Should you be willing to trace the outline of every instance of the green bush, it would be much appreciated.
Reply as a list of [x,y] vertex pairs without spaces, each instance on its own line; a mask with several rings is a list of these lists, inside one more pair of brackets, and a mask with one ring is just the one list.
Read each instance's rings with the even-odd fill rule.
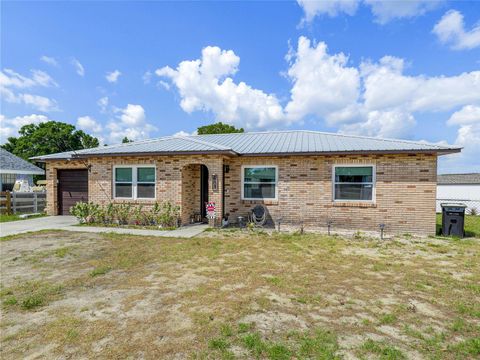
[[83,202],[79,202],[70,208],[70,213],[76,217],[82,223],[92,223],[96,222],[100,210],[100,206],[96,204]]
[[96,204],[91,203],[79,202],[70,209],[71,214],[77,217],[80,223],[93,223],[111,225],[115,224],[122,225],[157,226],[167,228],[174,228],[178,226],[178,220],[180,216],[180,207],[176,206],[169,202],[165,202],[161,204],[155,203],[151,209],[145,210],[143,206],[134,207],[129,204],[117,204],[111,203],[105,206],[101,206]]

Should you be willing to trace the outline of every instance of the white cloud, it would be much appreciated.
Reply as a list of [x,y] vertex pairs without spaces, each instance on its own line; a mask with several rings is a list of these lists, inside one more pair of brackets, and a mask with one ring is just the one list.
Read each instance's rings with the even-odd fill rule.
[[54,66],[58,66],[58,63],[56,59],[55,58],[44,55],[40,57],[40,60],[49,65]]
[[323,117],[330,113],[340,110],[355,102],[359,95],[360,79],[358,69],[346,66],[349,59],[342,53],[331,55],[327,54],[327,45],[322,42],[312,46],[311,41],[304,37],[299,37],[297,52],[290,53],[290,58],[294,59],[288,71],[288,77],[292,80],[291,99],[285,109],[290,121],[296,121],[309,114],[314,114]]
[[411,136],[411,131],[416,122],[412,114],[398,109],[388,111],[381,111],[375,110],[367,113],[364,121],[360,121],[352,124],[347,124],[341,125],[340,130],[341,133],[358,134],[369,136],[389,138],[403,138]]
[[389,1],[369,0],[365,0],[365,4],[369,5],[377,23],[384,24],[390,21],[400,18],[409,18],[423,15],[423,14],[436,8],[443,3],[442,1],[426,0],[415,0],[401,1],[397,0]]
[[19,101],[36,109],[40,111],[46,112],[57,111],[59,110],[56,101],[43,96],[36,95],[30,94],[20,94],[18,97]]
[[439,167],[440,171],[457,172],[467,171],[472,172],[480,171],[480,163],[478,160],[480,157],[480,106],[467,105],[458,111],[452,114],[447,123],[449,126],[458,126],[455,144],[464,148],[460,154],[456,154],[440,159]]
[[17,116],[13,118],[8,118],[4,115],[0,115],[0,143],[5,143],[8,138],[14,136],[14,137],[18,136],[18,131],[22,126],[30,124],[38,124],[38,123],[50,121],[50,120],[46,115],[30,114],[32,115],[21,116]]
[[78,117],[76,125],[79,129],[96,134],[98,134],[103,130],[102,125],[93,118],[89,116],[81,116],[83,117]]
[[468,125],[473,124],[480,123],[480,106],[467,105],[460,110],[452,114],[446,124],[453,125]]
[[331,0],[327,1],[311,0],[297,0],[298,4],[301,6],[304,11],[305,15],[305,21],[309,22],[313,20],[314,17],[325,14],[331,17],[335,17],[341,13],[345,13],[349,15],[353,15],[356,13],[359,2],[359,0]]
[[432,31],[442,43],[450,45],[452,49],[459,50],[472,49],[480,46],[480,25],[476,25],[469,31],[465,30],[464,17],[460,12],[455,10],[449,10],[434,27]]
[[116,109],[120,114],[120,120],[125,124],[131,126],[137,126],[143,123],[145,119],[145,112],[142,106],[140,105],[128,104],[126,108],[122,109]]
[[114,71],[107,73],[105,77],[107,81],[111,83],[115,83],[117,82],[119,77],[121,74],[122,73],[118,70],[114,70]]
[[[397,18],[409,18],[419,16],[438,7],[444,1],[440,0],[410,0],[406,1],[394,0],[364,0],[363,5],[370,7],[377,23],[384,24]],[[304,21],[308,22],[312,21],[315,17],[326,14],[331,17],[337,16],[343,13],[352,16],[355,14],[361,2],[360,0],[296,0],[303,10],[305,15]]]
[[23,89],[35,87],[51,87],[53,86],[58,87],[58,85],[46,72],[39,70],[31,70],[31,77],[24,76],[18,73],[11,69],[5,69],[2,71],[0,71],[0,86],[4,87],[13,88]]
[[0,93],[4,101],[11,103],[24,104],[43,112],[56,111],[58,108],[56,101],[47,97],[18,91],[40,87],[58,87],[58,84],[45,72],[38,70],[31,70],[31,75],[30,77],[22,75],[10,69],[5,69],[0,72]]
[[191,133],[190,133],[182,130],[172,135],[175,137],[180,137],[196,135],[198,134],[197,130],[196,130]]
[[83,66],[78,59],[74,58],[71,59],[71,64],[74,66],[75,70],[76,71],[78,75],[83,77],[85,74],[85,70]]
[[389,56],[385,56],[376,64],[365,62],[360,66],[365,89],[363,95],[365,106],[370,109],[380,109],[396,107],[400,106],[411,111],[446,111],[458,106],[469,104],[480,101],[480,70],[449,77],[443,76],[428,77],[424,76],[408,76],[403,74],[404,66],[404,60]]
[[411,137],[416,123],[415,114],[429,112],[437,113],[455,110],[462,106],[480,106],[480,71],[467,72],[453,76],[405,75],[405,59],[386,55],[377,62],[365,61],[358,66],[348,65],[348,57],[341,53],[329,55],[325,42],[316,44],[304,37],[300,37],[297,48],[289,51],[286,57],[290,67],[285,75],[292,81],[291,95],[284,107],[273,93],[269,95],[242,82],[236,84],[231,76],[237,72],[240,58],[232,52],[209,46],[203,50],[201,59],[181,62],[176,69],[165,67],[155,71],[158,76],[169,79],[180,95],[182,109],[189,113],[196,111],[210,111],[219,120],[251,129],[283,127],[306,120],[321,121],[345,133],[389,137]]
[[151,78],[153,74],[152,73],[151,71],[146,71],[142,77],[142,79],[144,83],[145,84],[149,84],[151,82]]
[[100,108],[100,112],[104,113],[108,110],[107,109],[109,102],[109,98],[107,96],[100,98],[97,102],[97,104]]
[[237,72],[240,59],[232,50],[222,50],[218,47],[208,46],[203,49],[201,59],[189,61],[182,61],[175,70],[167,66],[156,70],[155,74],[162,78],[169,79],[177,88],[181,97],[181,108],[188,113],[195,111],[208,111],[213,113],[217,119],[231,123],[238,123],[248,128],[261,128],[278,123],[283,124],[285,117],[281,106],[276,96],[253,88],[243,82],[235,83],[231,76]]
[[117,118],[108,122],[104,131],[106,131],[105,136],[111,143],[120,143],[125,136],[132,140],[139,140],[148,139],[152,131],[156,130],[156,127],[146,122],[146,117],[144,109],[141,105],[129,104],[124,108],[116,108],[114,110],[117,114]]

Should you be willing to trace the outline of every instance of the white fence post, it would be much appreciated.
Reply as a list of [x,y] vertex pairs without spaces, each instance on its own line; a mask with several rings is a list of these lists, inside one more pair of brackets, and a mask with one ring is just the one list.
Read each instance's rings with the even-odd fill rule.
[[38,211],[38,206],[37,193],[34,192],[33,194],[34,194],[33,200],[34,212],[35,213],[39,212]]
[[12,198],[12,202],[13,214],[16,214],[16,193],[14,192],[12,192],[13,197]]

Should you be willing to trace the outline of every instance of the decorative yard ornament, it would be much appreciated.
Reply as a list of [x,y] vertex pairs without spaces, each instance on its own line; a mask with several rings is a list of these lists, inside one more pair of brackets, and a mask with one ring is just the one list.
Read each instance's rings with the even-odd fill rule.
[[216,217],[216,209],[215,202],[206,202],[206,217],[209,219],[215,219]]
[[384,238],[384,234],[385,224],[381,223],[383,224],[379,224],[379,227],[381,232],[380,236],[381,234],[381,240],[385,239]]

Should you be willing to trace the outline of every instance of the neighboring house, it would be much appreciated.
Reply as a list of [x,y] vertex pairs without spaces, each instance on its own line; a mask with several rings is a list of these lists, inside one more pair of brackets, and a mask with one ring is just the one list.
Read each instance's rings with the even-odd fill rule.
[[437,212],[441,212],[441,208],[440,204],[443,202],[461,202],[467,205],[467,213],[471,213],[471,209],[476,209],[478,214],[480,211],[480,173],[468,173],[466,174],[445,174],[437,176]]
[[32,187],[33,184],[33,175],[44,175],[46,171],[14,155],[2,148],[0,148],[0,187],[1,191],[12,191],[14,185],[16,180],[27,180]]
[[270,221],[324,228],[328,221],[333,221],[333,227],[360,230],[378,230],[380,224],[385,223],[387,232],[434,233],[437,171],[437,156],[457,152],[461,148],[400,140],[392,140],[308,131],[274,131],[268,132],[169,137],[36,157],[35,161],[46,161],[48,202],[47,209],[48,214],[68,214],[70,205],[82,199],[101,204],[112,202],[150,206],[156,202],[170,201],[180,206],[182,223],[188,223],[194,213],[204,213],[204,202],[215,202],[217,216],[229,216],[229,221],[236,222],[239,215],[245,217],[255,204],[264,204],[268,210]]

